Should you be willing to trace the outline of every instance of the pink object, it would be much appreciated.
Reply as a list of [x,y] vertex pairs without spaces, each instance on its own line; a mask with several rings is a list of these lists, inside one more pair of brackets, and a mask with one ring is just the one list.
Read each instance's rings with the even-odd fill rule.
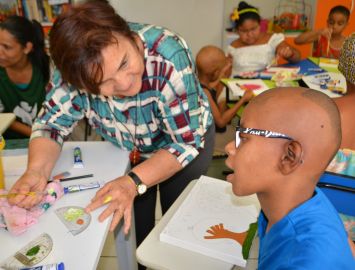
[[266,19],[261,19],[260,24],[260,31],[262,32],[266,32],[268,31],[268,27],[269,21]]
[[257,90],[261,88],[261,86],[257,84],[242,84],[243,89],[248,90]]
[[[13,206],[9,204],[6,198],[0,198],[0,227],[5,227],[10,233],[14,235],[18,235],[24,232],[31,226],[37,223],[40,216],[59,199],[64,195],[63,188],[59,182],[55,181],[48,184],[46,188],[48,194],[44,196],[41,202],[36,206],[28,210],[17,206]],[[0,190],[0,194],[7,193],[3,190]]]

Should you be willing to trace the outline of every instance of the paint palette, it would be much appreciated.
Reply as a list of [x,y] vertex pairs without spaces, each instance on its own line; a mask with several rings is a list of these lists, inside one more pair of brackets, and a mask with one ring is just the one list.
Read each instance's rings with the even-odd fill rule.
[[3,262],[1,265],[2,268],[7,269],[17,269],[22,268],[25,266],[32,266],[37,264],[47,257],[51,251],[53,246],[53,242],[51,237],[48,234],[44,233],[29,243]]
[[75,206],[66,206],[68,207],[63,207],[55,210],[55,213],[68,229],[74,236],[84,231],[89,225],[91,221],[91,215],[85,212],[84,208]]

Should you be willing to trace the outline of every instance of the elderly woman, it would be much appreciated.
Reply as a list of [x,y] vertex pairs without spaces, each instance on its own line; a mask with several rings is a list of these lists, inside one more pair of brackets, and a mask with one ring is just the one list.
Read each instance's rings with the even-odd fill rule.
[[[90,212],[106,203],[106,208],[99,217],[101,221],[113,214],[110,230],[113,230],[124,216],[124,229],[127,234],[130,227],[133,203],[135,199],[135,217],[138,245],[154,226],[154,213],[157,188],[156,184],[160,183],[162,210],[166,211],[191,180],[197,178],[206,171],[213,152],[214,126],[207,99],[194,72],[195,67],[191,53],[184,40],[177,35],[161,27],[125,22],[106,1],[92,1],[75,7],[59,17],[53,26],[50,38],[50,52],[57,69],[54,73],[50,84],[52,88],[34,125],[29,148],[29,161],[27,170],[12,188],[11,192],[42,191],[59,156],[64,139],[70,134],[78,121],[86,116],[90,125],[106,140],[111,142],[114,146],[131,151],[132,170],[128,174],[114,179],[99,190],[86,210]],[[37,203],[39,198],[19,195],[10,201],[20,206],[29,207]]]

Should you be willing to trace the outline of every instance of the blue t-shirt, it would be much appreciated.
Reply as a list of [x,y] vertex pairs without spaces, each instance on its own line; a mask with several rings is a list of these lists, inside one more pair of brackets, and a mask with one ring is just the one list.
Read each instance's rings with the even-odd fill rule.
[[259,269],[343,269],[355,269],[355,260],[352,255],[347,238],[346,232],[337,212],[329,201],[320,189],[316,188],[314,195],[312,198],[291,211],[288,215],[272,226],[266,234],[266,230],[268,222],[262,211],[260,214],[258,224],[259,235],[260,239],[259,260]]

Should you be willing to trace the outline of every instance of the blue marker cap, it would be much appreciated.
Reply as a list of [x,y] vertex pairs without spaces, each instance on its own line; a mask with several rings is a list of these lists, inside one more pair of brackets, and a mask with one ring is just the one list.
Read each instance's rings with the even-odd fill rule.
[[62,262],[58,264],[57,270],[65,270],[64,263]]

